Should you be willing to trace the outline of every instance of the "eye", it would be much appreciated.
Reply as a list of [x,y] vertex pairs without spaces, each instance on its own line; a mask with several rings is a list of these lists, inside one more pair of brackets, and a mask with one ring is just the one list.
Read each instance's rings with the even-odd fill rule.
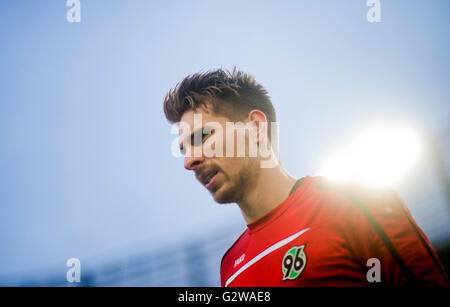
[[[199,146],[204,143],[204,142],[214,131],[215,130],[211,130],[211,132],[207,132],[201,131],[197,132],[191,136],[191,144],[193,144],[193,146]],[[197,138],[194,136],[197,135]]]
[[187,154],[186,153],[186,148],[184,146],[180,146],[180,153],[183,155]]
[[205,133],[205,131],[202,135],[202,143],[204,143],[206,139],[208,139],[213,133],[214,135],[215,130],[213,129],[210,130],[212,131]]
[[210,135],[214,134],[215,130],[214,132],[214,129],[211,129],[211,131],[206,133],[205,131],[202,135],[202,142],[204,142]]

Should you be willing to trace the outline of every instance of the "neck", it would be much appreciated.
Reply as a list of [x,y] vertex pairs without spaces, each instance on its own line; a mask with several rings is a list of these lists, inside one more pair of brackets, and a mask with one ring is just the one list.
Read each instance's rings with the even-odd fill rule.
[[288,197],[290,192],[296,181],[296,179],[288,174],[282,167],[280,164],[276,168],[261,168],[259,173],[252,185],[253,189],[247,193],[243,199],[237,202],[240,208],[246,223],[249,224],[257,220],[276,207],[284,201]]

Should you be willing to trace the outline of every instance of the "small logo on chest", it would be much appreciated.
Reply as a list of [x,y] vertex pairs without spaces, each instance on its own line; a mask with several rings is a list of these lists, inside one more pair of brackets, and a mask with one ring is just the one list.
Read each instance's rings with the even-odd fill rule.
[[234,267],[235,267],[241,263],[244,259],[245,257],[245,253],[243,254],[238,258],[236,259],[234,263]]
[[288,280],[293,280],[297,278],[302,272],[306,265],[306,254],[304,250],[306,245],[299,246],[294,246],[287,251],[283,258],[282,263],[283,281]]

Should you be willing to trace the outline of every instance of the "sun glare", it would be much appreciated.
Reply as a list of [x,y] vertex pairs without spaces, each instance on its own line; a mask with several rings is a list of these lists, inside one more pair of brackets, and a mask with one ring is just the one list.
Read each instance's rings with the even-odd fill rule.
[[320,174],[335,180],[357,180],[365,184],[373,186],[383,186],[395,184],[401,180],[414,166],[420,157],[421,151],[421,145],[418,135],[411,129],[404,126],[395,125],[393,126],[384,126],[376,127],[364,130],[360,133],[346,146],[340,150],[333,153],[324,161]]

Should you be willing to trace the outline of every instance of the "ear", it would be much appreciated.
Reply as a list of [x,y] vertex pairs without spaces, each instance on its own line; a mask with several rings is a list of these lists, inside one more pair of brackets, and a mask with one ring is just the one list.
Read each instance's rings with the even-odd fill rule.
[[266,138],[267,138],[268,130],[268,124],[266,116],[262,111],[255,109],[251,111],[250,110],[248,117],[248,121],[254,123],[257,129],[256,134],[256,138],[257,144],[258,144]]

